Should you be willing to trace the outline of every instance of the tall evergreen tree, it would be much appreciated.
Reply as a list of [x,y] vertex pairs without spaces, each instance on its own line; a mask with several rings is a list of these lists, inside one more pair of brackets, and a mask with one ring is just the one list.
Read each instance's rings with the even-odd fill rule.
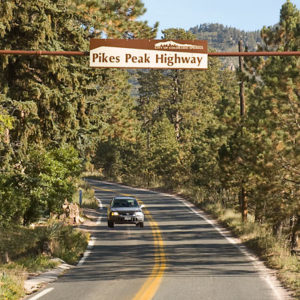
[[[213,140],[217,135],[215,132],[217,128],[216,110],[216,106],[221,97],[221,91],[220,62],[216,59],[209,59],[209,69],[205,71],[187,70],[151,70],[148,72],[140,72],[138,81],[140,85],[139,94],[137,101],[137,112],[149,140],[154,125],[161,120],[166,115],[173,126],[179,148],[178,170],[180,170],[181,183],[190,182],[194,180],[200,183],[200,178],[207,178],[207,167],[206,162],[211,159],[211,165],[216,165],[217,149],[216,143],[212,148]],[[163,39],[195,39],[194,35],[181,29],[169,29],[164,31]],[[151,151],[150,147],[148,142],[149,151]],[[207,151],[203,151],[205,147]]]
[[[47,151],[54,151],[65,144],[74,146],[80,153],[81,157],[92,156],[99,140],[103,137],[121,135],[128,137],[130,129],[126,120],[130,119],[130,109],[125,108],[133,104],[129,96],[127,72],[112,70],[89,70],[87,57],[13,56],[0,56],[0,83],[1,105],[14,120],[14,127],[10,129],[8,143],[1,150],[1,156],[10,152],[10,163],[4,167],[4,172],[10,172],[13,178],[20,176],[30,170],[25,163],[30,158],[35,159],[31,154],[33,145]],[[89,44],[89,38],[106,36],[115,37],[150,37],[154,35],[156,28],[149,27],[146,22],[136,21],[137,17],[144,12],[143,4],[139,1],[88,1],[55,0],[36,0],[27,2],[16,0],[10,0],[0,3],[0,49],[40,50],[72,50],[87,51]],[[16,181],[15,190],[25,188],[21,183]],[[33,197],[28,197],[31,199],[26,205],[32,206]],[[50,169],[49,176],[54,176]]]
[[[248,119],[247,124],[249,134],[248,151],[246,159],[247,169],[252,171],[252,183],[255,184],[255,188],[250,196],[256,208],[256,215],[258,219],[266,218],[272,224],[275,231],[280,232],[282,223],[289,217],[293,217],[299,220],[300,199],[299,190],[300,158],[299,153],[299,131],[300,75],[300,57],[289,57],[271,57],[265,60],[250,60],[247,67],[251,71],[254,65],[256,69],[254,76],[256,83],[250,87]],[[276,28],[264,28],[261,33],[265,43],[265,50],[280,51],[300,51],[300,33],[299,29],[300,19],[300,11],[288,0],[281,8],[280,21]]]
[[120,38],[153,38],[156,34],[158,23],[155,23],[153,27],[150,27],[146,21],[138,21],[138,17],[144,14],[146,10],[141,0],[121,0],[117,1],[113,0],[100,1],[94,0],[89,1],[79,0],[73,0],[72,3],[76,8],[76,10],[80,16],[82,24],[90,28],[92,23],[92,37]]

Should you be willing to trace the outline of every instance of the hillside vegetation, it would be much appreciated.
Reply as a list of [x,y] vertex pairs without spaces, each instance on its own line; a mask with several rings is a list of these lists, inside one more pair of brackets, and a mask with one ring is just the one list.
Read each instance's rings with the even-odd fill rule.
[[197,39],[207,40],[210,47],[217,50],[227,52],[234,51],[238,51],[238,41],[242,39],[247,46],[248,46],[249,50],[253,51],[257,49],[257,45],[262,43],[262,39],[259,30],[250,32],[243,31],[232,27],[228,27],[221,24],[215,23],[209,24],[205,23],[191,28],[189,31],[195,35]]
[[[243,225],[254,223],[266,235],[257,242],[258,237],[253,237],[249,243],[259,245],[267,258],[295,254],[299,248],[298,239],[300,227],[300,129],[299,125],[300,83],[300,56],[256,58],[245,59],[243,73],[230,70],[217,58],[209,58],[208,70],[153,70],[136,72],[137,88],[133,96],[129,72],[119,69],[90,69],[87,57],[19,56],[0,56],[0,234],[18,227],[27,230],[32,224],[61,213],[64,200],[71,201],[83,171],[100,174],[107,179],[143,186],[192,191],[204,207],[221,207],[220,211],[230,209]],[[106,1],[60,0],[34,0],[30,1],[8,0],[0,2],[0,49],[57,50],[89,50],[89,38],[155,38],[158,24],[153,27],[137,19],[146,11],[141,0]],[[262,42],[257,49],[268,51],[300,51],[300,12],[291,1],[286,1],[281,8],[279,22],[276,27],[263,28],[259,33]],[[234,50],[241,33],[234,29],[214,24],[204,24],[189,31],[171,28],[163,32],[164,39],[194,39],[206,36],[211,47],[224,51]],[[279,263],[275,266],[293,275],[283,279],[300,295],[299,264]],[[242,118],[239,111],[239,84],[242,79],[245,83],[246,113]],[[254,52],[258,32],[243,37]],[[282,251],[267,251],[272,240],[280,241]],[[0,248],[0,259],[3,263],[9,261],[9,252]]]
[[[250,32],[243,31],[232,27],[228,27],[221,24],[215,23],[209,24],[205,23],[191,28],[188,30],[195,35],[197,39],[203,40],[207,40],[210,48],[219,52],[238,52],[238,43],[241,39],[244,44],[248,49],[250,51],[256,51],[259,45],[263,43],[259,30]],[[221,59],[226,67],[238,66],[238,58],[227,57]]]

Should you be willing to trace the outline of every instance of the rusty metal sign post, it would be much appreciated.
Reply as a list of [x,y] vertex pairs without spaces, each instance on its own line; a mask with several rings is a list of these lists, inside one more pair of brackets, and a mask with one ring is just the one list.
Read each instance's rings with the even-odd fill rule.
[[[40,56],[89,56],[91,52],[87,51],[51,51],[35,50],[29,51],[31,50],[0,50],[0,55],[20,55],[33,56],[31,55]],[[232,56],[230,57],[249,56],[266,56],[264,57],[271,56],[300,56],[300,51],[276,51],[278,52],[273,51],[269,52],[265,51],[259,52],[208,52],[207,55],[213,57],[225,57]]]

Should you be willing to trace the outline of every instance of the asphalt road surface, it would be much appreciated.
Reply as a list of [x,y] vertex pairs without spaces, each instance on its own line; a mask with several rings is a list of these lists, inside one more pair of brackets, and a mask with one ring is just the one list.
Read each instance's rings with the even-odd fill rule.
[[[227,239],[204,217],[195,210],[188,207],[185,203],[174,197],[152,192],[133,189],[122,186],[101,182],[94,180],[89,180],[90,184],[94,187],[96,196],[101,200],[103,207],[100,211],[101,223],[93,228],[94,245],[81,262],[82,264],[70,270],[53,284],[49,284],[41,293],[36,294],[34,299],[53,300],[101,300],[145,300],[149,299],[166,300],[184,299],[223,300],[255,300],[288,299],[281,288],[274,285],[247,255],[240,249],[239,245],[232,243]],[[106,207],[114,195],[133,195],[146,206],[145,211],[146,216],[145,227],[141,228],[131,225],[115,225],[115,228],[107,228]]]

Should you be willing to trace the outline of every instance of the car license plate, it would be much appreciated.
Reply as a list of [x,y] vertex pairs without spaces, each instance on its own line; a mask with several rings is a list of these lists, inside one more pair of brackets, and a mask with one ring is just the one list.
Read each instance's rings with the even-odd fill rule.
[[124,216],[124,219],[127,220],[131,220],[131,216]]

